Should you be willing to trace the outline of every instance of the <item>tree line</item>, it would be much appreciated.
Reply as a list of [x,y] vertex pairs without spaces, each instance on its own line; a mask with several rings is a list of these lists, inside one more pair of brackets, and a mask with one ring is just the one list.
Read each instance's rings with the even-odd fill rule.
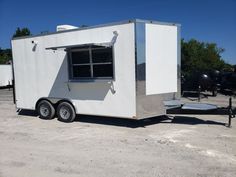
[[187,75],[187,76],[194,72],[205,72],[214,70],[225,71],[233,71],[233,66],[228,63],[224,61],[221,55],[225,50],[224,49],[217,46],[217,44],[213,43],[209,43],[197,41],[196,39],[192,39],[186,42],[183,38],[181,41],[181,70],[182,74]]
[[[226,71],[232,71],[233,67],[233,66],[228,63],[224,61],[221,55],[224,51],[224,49],[219,47],[215,43],[211,43],[201,42],[195,39],[193,39],[186,41],[183,38],[181,41],[181,72],[186,75],[188,75],[196,71],[201,72],[213,70]],[[1,46],[0,49],[0,64],[5,64],[9,63],[12,58],[12,53],[11,49],[1,49]],[[20,28],[18,27],[12,37],[18,37],[31,35],[30,29],[26,28]]]
[[[0,64],[7,64],[11,63],[12,57],[12,50],[10,49],[2,49],[0,46]],[[22,29],[18,27],[12,37],[13,38],[18,37],[31,35],[31,33],[29,29],[27,28],[22,28]]]

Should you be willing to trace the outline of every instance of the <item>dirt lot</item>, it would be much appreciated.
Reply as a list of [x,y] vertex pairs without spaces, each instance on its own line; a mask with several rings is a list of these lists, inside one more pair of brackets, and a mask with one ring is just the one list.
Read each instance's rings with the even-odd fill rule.
[[[232,128],[228,128],[223,125],[227,122],[227,115],[178,115],[172,119],[162,118],[158,118],[137,122],[121,119],[101,118],[85,116],[76,119],[76,121],[68,124],[57,121],[57,119],[49,120],[41,120],[31,111],[26,111],[22,112],[18,115],[12,101],[11,91],[5,90],[0,90],[0,141],[1,145],[0,158],[0,177],[15,177],[72,176],[89,177],[93,176],[106,177],[195,177],[215,176],[213,177],[231,177],[236,176],[236,120],[232,118]],[[216,102],[223,106],[227,104],[227,98],[221,95],[216,98],[204,98],[203,101],[207,101]]]

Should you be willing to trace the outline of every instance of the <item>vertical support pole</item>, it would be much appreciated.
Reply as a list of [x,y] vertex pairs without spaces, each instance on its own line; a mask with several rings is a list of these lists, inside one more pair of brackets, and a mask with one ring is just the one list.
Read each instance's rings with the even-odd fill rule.
[[15,80],[13,78],[12,82],[13,90],[13,103],[16,104],[15,90]]
[[10,81],[8,81],[8,89],[10,92]]
[[200,102],[200,98],[201,94],[200,96],[201,90],[201,86],[199,84],[198,91],[198,102]]
[[230,129],[231,125],[232,113],[232,99],[230,96],[229,101],[228,114],[229,112],[228,119],[228,125],[227,125]]

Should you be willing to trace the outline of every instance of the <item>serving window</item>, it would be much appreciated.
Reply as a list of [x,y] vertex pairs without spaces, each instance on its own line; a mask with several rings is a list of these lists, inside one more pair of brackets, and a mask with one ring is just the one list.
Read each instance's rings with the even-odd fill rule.
[[80,48],[76,48],[67,50],[69,58],[69,70],[70,80],[77,80],[96,79],[112,79],[114,78],[114,74],[113,61],[114,61],[113,54],[113,47],[95,46],[88,46],[86,47]]

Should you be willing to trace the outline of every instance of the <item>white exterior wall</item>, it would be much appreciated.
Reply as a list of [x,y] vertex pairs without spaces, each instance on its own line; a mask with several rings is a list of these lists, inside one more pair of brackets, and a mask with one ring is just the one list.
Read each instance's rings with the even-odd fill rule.
[[[42,97],[46,97],[67,98],[72,100],[78,114],[99,115],[119,117],[127,117],[131,118],[136,115],[135,98],[135,56],[134,23],[120,25],[103,27],[89,29],[48,35],[22,39],[17,39],[12,41],[16,95],[16,104],[18,108],[31,109],[35,109],[35,105],[38,99]],[[92,82],[88,83],[82,82],[68,83],[68,67],[66,53],[65,51],[59,49],[55,51],[51,50],[45,50],[45,48],[57,46],[73,45],[91,43],[97,43],[110,42],[113,36],[113,31],[118,31],[118,36],[114,47],[115,81],[111,82],[105,81]],[[35,52],[33,48],[32,40],[37,41],[37,46]],[[114,87],[115,93],[111,93]]]
[[11,85],[12,85],[12,65],[0,65],[0,87]]
[[167,93],[177,92],[177,65],[178,51],[177,47],[178,41],[178,35],[177,26],[164,25],[160,24],[146,24],[146,95],[160,94]]

